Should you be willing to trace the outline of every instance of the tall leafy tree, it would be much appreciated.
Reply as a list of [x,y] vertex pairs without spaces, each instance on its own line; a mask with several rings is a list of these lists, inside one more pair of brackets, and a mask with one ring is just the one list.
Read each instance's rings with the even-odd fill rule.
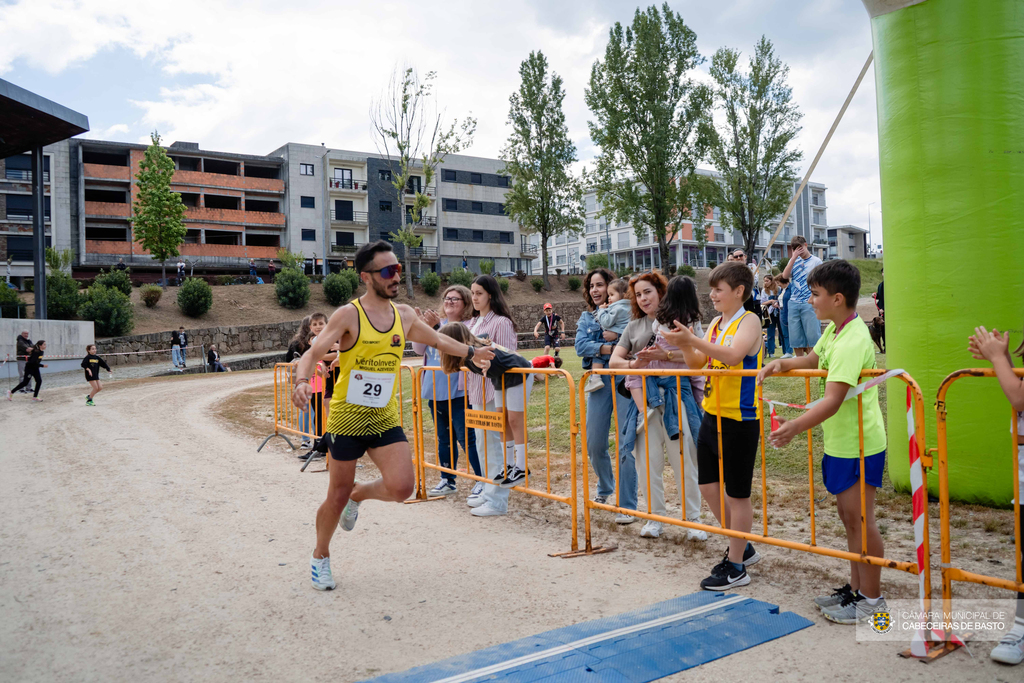
[[776,55],[771,42],[763,35],[755,47],[746,72],[739,70],[740,52],[729,48],[720,48],[712,58],[710,74],[714,82],[714,109],[701,121],[700,132],[707,145],[707,157],[720,175],[717,183],[712,183],[710,201],[721,209],[721,224],[742,234],[747,254],[753,255],[758,233],[770,229],[791,200],[796,173],[795,165],[803,156],[793,143],[800,130],[800,113],[787,83],[789,69]]
[[547,241],[554,235],[580,232],[584,224],[583,190],[581,182],[571,171],[571,166],[576,160],[576,149],[569,137],[563,110],[564,91],[562,78],[552,71],[549,76],[547,59],[540,51],[532,52],[520,67],[521,84],[519,90],[511,95],[508,121],[513,129],[500,157],[506,163],[502,172],[511,176],[511,188],[505,199],[505,214],[521,225],[521,232],[540,233],[544,287],[549,290]]
[[[388,234],[391,239],[404,245],[407,295],[413,297],[412,275],[410,265],[410,251],[422,244],[422,238],[415,233],[415,226],[421,222],[423,212],[435,199],[426,192],[436,176],[437,168],[448,154],[457,153],[471,146],[477,120],[469,115],[460,122],[444,123],[444,110],[438,111],[431,89],[437,72],[431,71],[421,80],[413,67],[396,68],[387,91],[374,104],[370,111],[377,149],[385,159],[390,171],[401,228]],[[411,225],[405,215],[406,197],[411,195]],[[423,175],[421,186],[412,182],[413,176]]]
[[617,21],[610,31],[604,59],[594,63],[585,99],[596,120],[589,122],[591,139],[600,149],[592,179],[603,214],[621,223],[631,223],[639,239],[650,230],[657,241],[663,266],[669,265],[668,233],[690,214],[691,205],[701,206],[695,192],[700,183],[694,171],[701,155],[696,134],[697,125],[710,105],[710,93],[691,78],[691,71],[704,61],[697,50],[695,33],[666,2],[660,11],[655,5],[642,12],[638,7],[631,26],[624,28]]
[[183,243],[186,233],[184,222],[185,209],[180,194],[171,190],[170,186],[174,171],[174,163],[160,145],[160,137],[155,130],[151,137],[151,144],[146,150],[136,177],[137,197],[133,204],[133,214],[130,219],[135,241],[150,252],[152,258],[161,262],[163,282],[166,289],[166,260],[179,256],[178,247]]

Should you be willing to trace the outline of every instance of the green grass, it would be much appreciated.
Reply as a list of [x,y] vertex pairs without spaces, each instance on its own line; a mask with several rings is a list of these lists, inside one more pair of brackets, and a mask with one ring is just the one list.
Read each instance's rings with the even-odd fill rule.
[[849,261],[857,267],[861,275],[861,296],[869,296],[877,291],[877,287],[882,280],[882,272],[883,261],[875,259],[858,259]]

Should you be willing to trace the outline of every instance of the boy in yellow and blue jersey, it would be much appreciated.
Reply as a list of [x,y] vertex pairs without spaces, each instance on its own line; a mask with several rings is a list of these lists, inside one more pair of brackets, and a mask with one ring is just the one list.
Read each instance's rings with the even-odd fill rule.
[[[856,312],[861,283],[859,270],[847,261],[833,260],[816,267],[807,277],[811,292],[810,302],[818,319],[830,323],[808,356],[772,362],[759,373],[758,382],[775,373],[798,369],[824,369],[829,373],[823,380],[823,399],[799,417],[782,423],[771,435],[771,442],[778,447],[784,446],[799,434],[821,423],[824,437],[822,476],[827,490],[836,496],[839,515],[844,524],[850,553],[861,554],[860,445],[860,423],[857,399],[847,394],[861,382],[862,371],[876,368],[874,347],[868,328]],[[864,485],[867,555],[884,557],[884,546],[874,518],[874,502],[877,489],[881,486],[885,463],[886,435],[881,413],[877,386],[861,392],[864,444]],[[880,591],[880,567],[852,561],[850,584],[815,599],[825,618],[837,623],[850,624],[869,620],[874,613],[889,611]]]
[[[753,516],[750,498],[753,472],[760,438],[759,386],[752,375],[712,377],[707,381],[703,406],[705,413],[697,440],[698,482],[702,495],[723,528],[750,533]],[[741,262],[728,262],[715,268],[709,276],[710,296],[715,309],[722,314],[713,320],[703,340],[677,321],[675,332],[661,332],[667,340],[681,349],[688,366],[692,368],[760,370],[763,357],[761,324],[757,315],[744,309],[744,303],[751,295],[754,284],[753,272]],[[740,538],[730,538],[729,547],[723,559],[700,584],[703,589],[718,591],[749,584],[750,578],[744,569],[760,560],[760,556],[751,544]],[[719,417],[721,421],[725,500],[723,520],[719,478],[718,429]]]

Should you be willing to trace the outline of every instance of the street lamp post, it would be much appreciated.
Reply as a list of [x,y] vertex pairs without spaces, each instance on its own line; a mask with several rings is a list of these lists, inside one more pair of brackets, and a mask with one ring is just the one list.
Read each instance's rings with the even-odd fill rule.
[[870,251],[872,250],[873,238],[872,240],[871,219],[871,211],[870,207],[876,202],[870,202],[868,205],[868,242],[867,249],[868,253],[865,254],[865,258],[870,258]]
[[[327,219],[328,213],[328,199],[327,156],[331,150],[324,147],[324,151],[321,158],[322,166],[322,238],[323,260],[322,275],[326,277],[328,273],[327,255],[328,251],[328,229],[329,223]],[[314,273],[315,271],[315,255],[314,257]]]

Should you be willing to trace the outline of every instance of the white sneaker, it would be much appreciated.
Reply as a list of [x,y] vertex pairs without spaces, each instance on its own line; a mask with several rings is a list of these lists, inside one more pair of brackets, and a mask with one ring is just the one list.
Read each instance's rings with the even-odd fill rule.
[[[686,531],[686,540],[705,542],[708,538],[708,534],[704,530],[687,528]],[[693,519],[688,521],[697,523],[701,523],[701,519]]]
[[7,399],[8,401],[12,401],[12,392],[9,390],[7,390]]
[[591,375],[584,389],[585,392],[592,392],[601,390],[604,386],[604,382],[602,381],[601,376],[595,375]]
[[326,557],[319,559],[315,558],[311,552],[311,574],[312,584],[315,589],[323,591],[335,589],[336,584],[333,579],[330,564],[330,558]]
[[650,519],[644,526],[641,531],[639,536],[646,538],[659,538],[662,531],[662,523],[651,520]]
[[467,499],[466,503],[468,507],[474,508],[481,507],[485,502],[485,498],[481,495],[470,495]]
[[1017,631],[1012,630],[1008,632],[990,652],[990,658],[998,662],[1013,665],[1019,664],[1024,661],[1024,632],[1017,636]]
[[457,489],[455,485],[447,480],[442,479],[437,485],[428,492],[428,495],[433,496],[445,496],[453,494],[457,492]]
[[[637,425],[636,433],[639,435],[643,433],[646,422],[643,418],[640,418]],[[655,412],[655,408],[648,408],[646,414],[648,420],[653,416]]]
[[484,485],[482,482],[476,482],[472,488],[470,496],[478,496],[482,493]]
[[624,514],[620,513],[615,516],[615,523],[621,525],[628,525],[633,523],[637,521],[636,517],[631,516]]
[[481,501],[481,505],[473,508],[471,515],[481,517],[492,516],[502,516],[507,514],[507,510],[502,510],[490,503],[484,504]]
[[358,518],[359,503],[350,499],[343,510],[341,517],[339,521],[339,526],[346,531],[352,531]]
[[782,360],[789,359],[794,357],[793,354],[788,353],[784,353],[780,358],[780,360]]

